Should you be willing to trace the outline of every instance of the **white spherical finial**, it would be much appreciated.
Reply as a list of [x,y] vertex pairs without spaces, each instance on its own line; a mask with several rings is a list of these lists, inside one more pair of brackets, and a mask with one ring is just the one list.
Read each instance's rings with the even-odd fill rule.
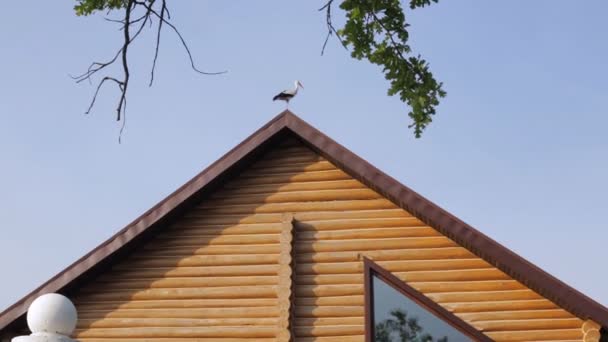
[[28,326],[33,334],[44,333],[58,334],[68,336],[70,336],[76,327],[77,319],[77,312],[75,307],[71,301],[66,297],[62,295],[54,293],[50,293],[41,296],[35,299],[30,306],[27,313],[27,320]]

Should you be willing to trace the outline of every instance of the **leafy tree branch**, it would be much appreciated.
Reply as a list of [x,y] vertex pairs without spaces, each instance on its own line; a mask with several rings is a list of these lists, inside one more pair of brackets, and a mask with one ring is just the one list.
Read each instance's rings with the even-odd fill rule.
[[[372,63],[382,67],[385,77],[390,83],[388,95],[399,95],[400,99],[409,105],[410,109],[408,114],[412,121],[410,128],[414,128],[415,137],[420,137],[423,131],[431,122],[440,98],[445,96],[446,92],[442,88],[442,83],[438,82],[430,71],[428,64],[420,55],[410,56],[412,50],[408,44],[409,34],[403,8],[399,0],[343,0],[339,7],[346,12],[346,22],[343,28],[336,31],[333,26],[330,19],[326,20],[331,32],[335,32],[344,46],[352,48],[351,56],[359,60],[366,59]],[[411,10],[429,5],[439,0],[411,0],[409,6]],[[324,7],[329,18],[333,0],[329,0]]]

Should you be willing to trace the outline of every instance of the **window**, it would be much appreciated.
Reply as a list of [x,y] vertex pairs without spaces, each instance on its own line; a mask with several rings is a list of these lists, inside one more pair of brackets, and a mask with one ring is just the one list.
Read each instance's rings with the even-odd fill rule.
[[365,268],[366,342],[466,342],[473,341],[492,341],[472,327],[396,277],[369,259],[364,259]]

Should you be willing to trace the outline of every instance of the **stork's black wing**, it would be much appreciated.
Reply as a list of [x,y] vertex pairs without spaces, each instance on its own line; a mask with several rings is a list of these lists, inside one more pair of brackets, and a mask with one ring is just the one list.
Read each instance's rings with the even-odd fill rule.
[[292,98],[295,95],[284,92],[282,92],[273,97],[273,101],[279,100],[283,100],[286,101]]

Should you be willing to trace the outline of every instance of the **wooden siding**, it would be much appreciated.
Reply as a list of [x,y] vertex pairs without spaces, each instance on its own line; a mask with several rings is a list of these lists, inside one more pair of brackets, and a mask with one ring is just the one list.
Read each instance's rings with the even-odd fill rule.
[[278,298],[282,233],[284,229],[283,214],[293,214],[296,221],[293,231],[293,288],[290,326],[297,341],[363,341],[363,256],[368,257],[496,341],[583,341],[583,322],[469,252],[353,178],[320,156],[292,140],[268,153],[244,172],[146,244],[73,296],[80,316],[76,337],[85,342],[158,341],[275,341],[285,323],[278,324],[281,313]]

